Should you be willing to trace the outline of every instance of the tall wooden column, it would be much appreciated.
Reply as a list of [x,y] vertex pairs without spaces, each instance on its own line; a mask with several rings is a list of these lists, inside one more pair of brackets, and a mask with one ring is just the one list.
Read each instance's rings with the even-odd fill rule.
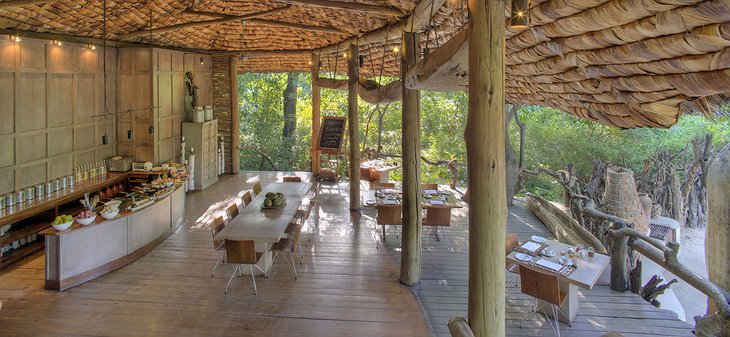
[[469,249],[468,322],[476,337],[505,337],[505,269],[504,254],[507,211],[505,193],[504,94],[504,46],[505,36],[504,5],[501,0],[468,0],[469,16],[468,27],[469,107],[465,136],[467,152],[469,203]]
[[[422,213],[420,183],[420,111],[419,107],[420,99],[420,91],[407,89],[403,79],[402,84],[402,134],[403,200],[402,205],[403,219],[400,282],[406,285],[414,285],[420,280],[421,270],[422,226],[421,227]],[[418,37],[416,33],[404,32],[402,41],[401,64],[401,76],[405,75],[410,67],[417,63],[419,52]]]
[[358,58],[358,46],[351,43],[348,53],[348,103],[349,135],[350,148],[349,150],[350,192],[350,211],[359,211],[361,206],[360,195],[360,156],[359,141],[358,94],[358,81],[359,75]]
[[[707,175],[708,216],[706,234],[706,258],[708,274],[710,281],[725,289],[730,289],[730,206],[728,202],[730,198],[730,145],[726,145],[717,155],[709,167]],[[708,298],[708,314],[717,311],[717,305]]]
[[231,147],[230,151],[231,171],[232,174],[237,174],[240,169],[240,117],[238,95],[238,83],[237,79],[238,71],[238,56],[232,56],[230,59],[230,70],[231,110]]
[[317,79],[319,75],[319,55],[313,55],[311,65],[311,78],[312,86],[311,90],[312,94],[312,145],[311,149],[312,163],[312,172],[314,176],[318,176],[320,167],[320,155],[317,149],[320,126],[321,93],[320,87],[317,82]]

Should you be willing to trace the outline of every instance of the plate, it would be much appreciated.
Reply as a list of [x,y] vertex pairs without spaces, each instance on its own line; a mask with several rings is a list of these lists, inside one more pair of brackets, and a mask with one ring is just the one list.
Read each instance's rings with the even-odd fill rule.
[[542,256],[549,257],[554,257],[555,255],[555,251],[551,249],[550,250],[546,249],[542,249],[540,253]]
[[267,210],[278,209],[285,207],[287,203],[286,200],[285,200],[283,204],[278,206],[273,206],[269,207],[265,206],[263,202],[260,204],[260,208],[263,210]]
[[374,200],[368,200],[364,203],[366,203],[366,205],[375,205],[376,203],[376,201]]
[[545,242],[545,238],[540,236],[534,235],[532,236],[531,236],[530,240],[539,243],[543,243]]
[[515,255],[515,259],[520,260],[518,261],[528,262],[532,260],[533,258],[530,256],[526,254],[522,253],[516,253]]
[[165,169],[162,167],[153,167],[151,170],[151,171],[156,172],[162,171]]
[[445,190],[440,192],[442,195],[450,195],[453,193],[450,191]]

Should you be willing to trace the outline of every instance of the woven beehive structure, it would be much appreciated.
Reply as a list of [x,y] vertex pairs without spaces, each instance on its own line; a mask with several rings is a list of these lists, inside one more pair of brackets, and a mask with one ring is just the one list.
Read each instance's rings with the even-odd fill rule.
[[[506,12],[506,99],[510,102],[551,106],[581,117],[621,128],[646,127],[671,127],[680,115],[687,112],[717,114],[716,103],[726,101],[730,87],[730,0],[533,0],[530,5],[531,26],[525,30],[509,28]],[[243,55],[239,64],[242,71],[262,72],[281,71],[309,71],[312,54],[319,55],[323,72],[345,73],[344,42],[356,38],[363,59],[361,73],[367,76],[398,75],[400,34],[387,28],[409,25],[401,23],[419,6],[428,12],[427,24],[419,28],[422,47],[434,51],[458,36],[466,25],[467,8],[440,0],[391,0],[239,0],[213,1],[191,0],[106,0],[107,36],[110,40],[214,52],[231,52]],[[0,28],[8,32],[37,32],[96,38],[102,38],[103,0],[49,1],[0,0]],[[383,29],[391,33],[367,39]],[[465,76],[465,65],[456,68]]]

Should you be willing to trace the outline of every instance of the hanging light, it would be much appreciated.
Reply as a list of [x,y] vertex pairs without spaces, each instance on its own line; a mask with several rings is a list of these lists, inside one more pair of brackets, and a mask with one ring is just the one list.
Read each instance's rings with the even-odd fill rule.
[[62,46],[63,44],[63,42],[59,40],[52,40],[52,44],[56,46]]
[[109,136],[106,134],[102,136],[102,144],[104,145],[108,145],[109,143]]
[[395,53],[399,53],[400,51],[400,47],[398,46],[394,46],[393,48],[393,52]]
[[364,67],[364,59],[365,59],[364,55],[359,55],[359,66],[360,68]]
[[203,57],[200,57],[200,64],[203,65],[204,64],[204,60]]
[[134,132],[131,128],[127,130],[127,138],[131,140],[132,139],[134,139]]
[[527,28],[529,24],[529,0],[512,0],[511,5],[511,28]]
[[92,49],[90,50],[95,50],[96,48],[97,47],[93,44],[87,44],[87,48]]
[[343,52],[342,57],[344,58],[348,58],[348,52]]
[[21,37],[19,35],[15,34],[9,36],[11,40],[16,41],[14,42],[19,42],[21,41]]

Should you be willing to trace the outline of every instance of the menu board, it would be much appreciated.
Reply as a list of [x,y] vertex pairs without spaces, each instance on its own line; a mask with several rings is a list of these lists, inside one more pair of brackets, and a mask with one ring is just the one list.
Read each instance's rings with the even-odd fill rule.
[[318,145],[318,150],[337,152],[341,152],[341,148],[343,141],[347,118],[343,117],[325,116],[322,121],[320,131]]

